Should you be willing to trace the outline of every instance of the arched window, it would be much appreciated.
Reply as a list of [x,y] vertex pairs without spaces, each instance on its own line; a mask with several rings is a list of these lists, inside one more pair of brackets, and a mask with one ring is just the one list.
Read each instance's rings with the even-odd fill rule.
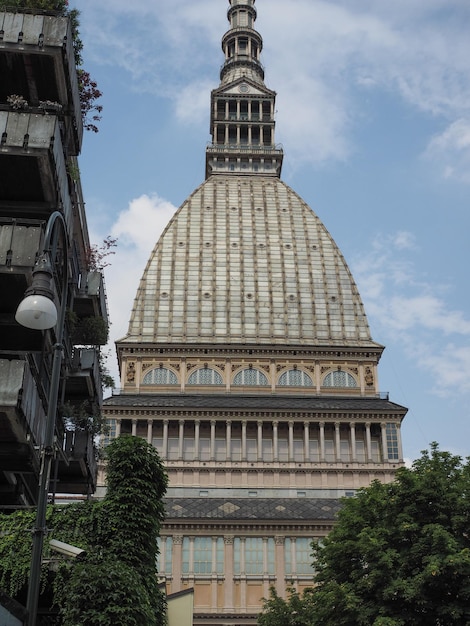
[[141,384],[146,385],[177,385],[178,381],[177,377],[174,372],[166,368],[161,367],[153,369],[146,373]]
[[329,373],[325,377],[323,383],[323,387],[340,387],[353,388],[357,387],[357,383],[354,377],[350,374],[341,370],[337,370]]
[[301,370],[292,369],[285,372],[280,376],[278,383],[279,386],[290,386],[305,387],[309,387],[313,386],[312,378]]
[[219,372],[213,369],[209,368],[202,368],[193,372],[189,377],[188,381],[188,385],[222,385],[223,383],[222,377]]
[[266,386],[269,384],[266,376],[259,370],[250,368],[239,371],[234,378],[233,383],[234,386]]

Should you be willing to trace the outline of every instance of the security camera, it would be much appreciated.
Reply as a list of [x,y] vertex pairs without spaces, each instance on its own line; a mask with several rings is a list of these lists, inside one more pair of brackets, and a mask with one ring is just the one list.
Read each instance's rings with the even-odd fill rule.
[[69,544],[56,540],[50,540],[49,543],[51,549],[63,555],[68,558],[76,558],[80,556],[85,553],[85,550]]

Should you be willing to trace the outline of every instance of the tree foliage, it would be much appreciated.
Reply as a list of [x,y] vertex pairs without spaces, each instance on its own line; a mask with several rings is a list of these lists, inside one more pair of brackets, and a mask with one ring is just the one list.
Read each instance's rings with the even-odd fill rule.
[[[98,502],[88,502],[67,506],[49,506],[47,513],[47,524],[51,537],[84,549],[86,553],[74,561],[57,560],[52,583],[48,560],[54,557],[46,540],[41,585],[43,601],[52,591],[51,602],[59,609],[58,623],[62,626],[75,626],[80,623],[94,626],[161,626],[165,623],[165,600],[158,586],[156,573],[157,539],[164,516],[162,498],[166,490],[167,477],[156,450],[140,438],[128,436],[114,440],[107,449],[108,457],[107,473],[108,487],[105,498]],[[0,515],[0,585],[13,597],[23,601],[27,585],[31,555],[31,529],[34,525],[34,512],[19,511],[9,515]]]
[[439,450],[437,444],[432,444],[430,452],[425,451],[412,467],[398,470],[395,481],[386,485],[376,481],[352,498],[345,499],[337,523],[327,538],[313,547],[316,586],[302,596],[293,594],[285,601],[273,594],[267,602],[258,622],[261,626],[290,626],[296,622],[292,621],[292,609],[306,612],[304,625],[316,626],[468,626],[470,622],[470,461]]
[[288,588],[288,596],[287,601],[280,597],[274,587],[270,587],[270,599],[265,599],[263,605],[263,611],[258,620],[259,626],[312,626],[317,623],[315,621],[315,609],[313,603],[313,589],[306,589],[302,595],[292,588]]

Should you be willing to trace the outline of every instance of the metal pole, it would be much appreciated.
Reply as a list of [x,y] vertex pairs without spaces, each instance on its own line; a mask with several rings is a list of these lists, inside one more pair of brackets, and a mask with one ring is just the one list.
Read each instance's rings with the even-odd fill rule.
[[67,232],[63,216],[58,212],[54,212],[47,222],[44,250],[49,251],[51,234],[58,219],[62,226],[64,238],[64,253],[63,286],[60,302],[60,310],[56,327],[56,342],[53,347],[53,361],[47,408],[46,427],[39,484],[38,500],[35,525],[33,532],[32,554],[26,607],[28,612],[28,626],[36,626],[37,613],[42,563],[42,555],[44,538],[47,533],[46,522],[46,514],[51,470],[54,453],[54,439],[61,371],[65,317],[68,292],[68,255]]

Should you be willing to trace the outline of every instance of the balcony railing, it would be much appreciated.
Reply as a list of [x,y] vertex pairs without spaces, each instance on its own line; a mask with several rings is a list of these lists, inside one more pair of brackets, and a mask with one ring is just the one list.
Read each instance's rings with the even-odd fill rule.
[[[66,120],[69,154],[78,154],[82,140],[83,126],[72,33],[69,17],[46,14],[42,12],[21,12],[13,11],[0,12],[0,22],[2,30],[2,49],[0,55],[6,51],[14,54],[14,62],[19,64],[17,70],[2,76],[3,90],[10,94],[19,94],[31,102],[38,98],[44,101],[58,101],[63,108],[73,112],[73,123]],[[35,91],[29,91],[29,83],[22,81],[21,76],[25,73],[19,68],[23,63],[28,65],[31,71],[39,70],[44,77],[39,94]]]
[[219,154],[229,152],[247,152],[261,155],[265,154],[270,155],[274,154],[279,155],[283,155],[283,148],[281,144],[278,144],[274,146],[263,146],[259,145],[235,143],[231,144],[218,144],[208,143],[206,150],[209,153]]
[[[66,224],[71,235],[73,226],[72,203],[69,194],[67,172],[58,116],[38,113],[8,111],[2,110],[0,114],[0,132],[2,148],[0,155],[0,164],[4,177],[0,202],[0,212],[4,214],[7,210],[9,215],[27,213],[30,218],[34,215],[45,217],[58,207],[62,206]],[[17,177],[12,174],[18,171],[19,166],[23,172],[22,186],[16,183]]]

